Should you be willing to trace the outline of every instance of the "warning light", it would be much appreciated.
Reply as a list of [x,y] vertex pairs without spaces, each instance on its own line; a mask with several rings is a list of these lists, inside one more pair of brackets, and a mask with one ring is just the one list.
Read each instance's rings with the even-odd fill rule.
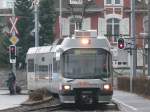
[[14,45],[10,45],[9,50],[10,59],[13,60],[17,59],[16,58],[16,46]]
[[86,38],[82,38],[81,43],[82,41],[82,44],[86,45],[90,43],[90,40]]
[[119,38],[118,41],[118,48],[120,49],[124,49],[125,45],[124,40],[123,38]]

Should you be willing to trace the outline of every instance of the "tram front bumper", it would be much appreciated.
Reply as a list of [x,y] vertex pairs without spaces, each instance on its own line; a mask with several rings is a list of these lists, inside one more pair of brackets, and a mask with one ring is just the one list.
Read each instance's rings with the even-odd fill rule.
[[64,93],[59,94],[59,96],[61,103],[76,103],[80,102],[86,104],[101,103],[107,103],[111,102],[112,96],[112,92],[110,93],[97,91],[97,89],[85,89],[81,88],[83,89],[74,89],[73,91],[69,91]]
[[74,96],[64,95],[59,95],[60,101],[62,103],[75,103],[75,97]]

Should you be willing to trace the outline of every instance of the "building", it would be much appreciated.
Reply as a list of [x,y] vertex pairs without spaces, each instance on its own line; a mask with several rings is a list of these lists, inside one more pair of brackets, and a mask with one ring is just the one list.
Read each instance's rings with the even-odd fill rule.
[[[130,12],[131,12],[130,8],[130,4],[131,0],[81,0],[63,0],[62,7],[62,36],[68,36],[73,34],[74,30],[74,29],[78,29],[80,22],[83,21],[81,25],[83,30],[91,29],[95,29],[98,31],[98,35],[105,35],[109,40],[112,45],[113,57],[113,63],[114,67],[129,67],[129,58],[130,54],[129,54],[128,50],[121,50],[117,48],[117,41],[119,37],[125,38],[126,43],[130,43],[131,42],[130,33],[130,23],[131,25],[130,18]],[[142,10],[139,9],[143,8],[143,4],[140,1],[136,0],[136,34],[137,40],[136,43],[138,48],[142,48],[143,46],[143,39],[138,39],[140,37],[140,33],[143,32],[143,20],[144,14]],[[55,37],[59,39],[59,17],[58,15],[57,20],[57,21],[55,25]],[[141,51],[137,53],[137,59],[139,60],[140,59],[137,64],[137,66],[143,66],[143,59],[142,61],[141,59],[143,55],[142,55]],[[59,13],[59,1],[55,2],[56,11]],[[77,4],[79,5],[74,4],[70,4],[70,1],[77,1],[82,3],[83,1],[83,4]],[[82,9],[84,9],[84,14],[82,13]],[[83,14],[83,19],[82,17]]]
[[0,27],[3,28],[2,31],[4,33],[8,33],[9,31],[8,25],[9,17],[12,16],[12,12],[13,0],[0,0],[0,5],[1,3],[0,8],[0,16],[1,22],[0,23]]
[[14,0],[1,0],[0,2],[1,6],[0,4],[0,10],[2,8],[3,9],[8,8],[12,8]]

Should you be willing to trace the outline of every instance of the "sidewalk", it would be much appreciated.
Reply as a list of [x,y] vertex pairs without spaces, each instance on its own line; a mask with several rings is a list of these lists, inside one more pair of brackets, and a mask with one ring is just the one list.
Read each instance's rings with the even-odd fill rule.
[[4,109],[16,107],[21,105],[20,104],[27,100],[28,99],[28,95],[25,95],[26,91],[23,91],[23,95],[9,95],[9,91],[7,90],[0,90],[0,110],[4,110]]
[[115,102],[119,104],[119,106],[123,112],[150,112],[150,100],[145,98],[141,96],[139,96],[135,94],[122,91],[119,91],[115,90],[114,92],[113,99]]

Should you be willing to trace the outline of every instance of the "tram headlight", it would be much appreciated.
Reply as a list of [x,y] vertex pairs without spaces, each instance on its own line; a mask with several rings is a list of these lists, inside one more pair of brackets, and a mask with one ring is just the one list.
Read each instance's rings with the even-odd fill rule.
[[111,84],[104,84],[103,87],[103,89],[107,91],[112,90],[112,88]]
[[62,88],[63,91],[70,91],[71,90],[71,86],[69,85],[63,85]]
[[85,45],[89,44],[90,42],[91,41],[87,38],[82,38],[81,41],[82,44]]

